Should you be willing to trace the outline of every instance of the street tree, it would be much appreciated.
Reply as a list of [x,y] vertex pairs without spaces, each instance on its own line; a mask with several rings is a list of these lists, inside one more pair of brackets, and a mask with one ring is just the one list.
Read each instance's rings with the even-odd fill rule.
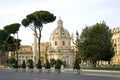
[[[7,44],[6,49],[9,53],[9,51],[14,52],[11,54],[14,54],[10,56],[14,57],[16,53],[15,52],[17,51],[15,50],[20,48],[20,44],[21,40],[19,39],[13,38],[15,37],[10,36],[7,41]],[[17,46],[17,48],[15,47]],[[17,44],[17,45],[16,45],[16,44]]]
[[78,52],[83,60],[87,60],[91,62],[92,66],[92,67],[96,67],[96,62],[99,61],[111,61],[111,60],[114,55],[114,50],[111,40],[112,35],[111,31],[107,25],[106,26],[105,22],[101,22],[103,23],[96,23],[95,25],[91,26],[88,27],[88,26],[84,29],[83,30],[81,34],[77,40],[76,41],[77,46],[78,48]]
[[2,64],[2,66],[5,62],[5,56],[7,56],[3,53],[5,53],[5,45],[4,45],[7,35],[8,35],[6,31],[1,29],[0,30],[0,64]]
[[[9,24],[9,25],[7,25],[4,27],[4,30],[6,30],[8,35],[6,40],[6,44],[11,34],[12,35],[12,34],[15,36],[15,34],[17,34],[17,39],[16,40],[14,38],[13,41],[14,41],[14,43],[16,45],[16,55],[17,55],[17,61],[18,61],[18,42],[17,41],[20,41],[20,40],[18,40],[18,32],[21,25],[18,23]],[[14,40],[15,40],[15,41]],[[15,42],[16,41],[16,42]]]
[[42,10],[40,11],[36,11],[32,13],[27,15],[26,18],[23,19],[21,23],[22,23],[23,26],[28,27],[29,26],[35,33],[35,35],[38,39],[38,50],[39,60],[40,58],[40,47],[41,37],[41,33],[43,28],[43,24],[46,24],[52,22],[56,19],[56,16],[55,16],[51,13],[47,11]]
[[[0,57],[4,57],[3,62],[4,63],[5,63],[5,59],[7,59],[7,52],[13,49],[10,47],[13,47],[13,45],[16,45],[16,51],[18,49],[17,46],[18,48],[17,44],[18,42],[20,46],[20,39],[16,39],[11,36],[11,34],[14,34],[15,35],[18,31],[21,25],[18,23],[13,23],[15,24],[6,25],[3,30],[0,30],[0,51],[2,55],[2,56]],[[5,56],[3,56],[3,55],[4,55]]]
[[4,31],[5,29],[7,31],[9,35],[14,34],[16,34],[18,32],[21,25],[18,23],[12,23],[14,24],[7,25],[4,27]]
[[0,29],[0,45],[3,44],[6,39],[7,35],[8,35],[6,31],[2,29]]

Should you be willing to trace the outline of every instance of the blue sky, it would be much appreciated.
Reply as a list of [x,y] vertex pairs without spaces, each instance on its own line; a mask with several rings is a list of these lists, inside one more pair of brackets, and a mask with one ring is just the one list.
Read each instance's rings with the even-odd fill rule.
[[[60,16],[63,21],[63,25],[70,33],[70,34],[74,33],[74,35],[77,29],[79,32],[80,33],[85,27],[85,25],[90,26],[98,22],[100,22],[105,21],[106,23],[111,29],[120,26],[120,0],[0,0],[0,29],[1,29],[6,25],[7,25],[18,22],[19,23],[21,23],[21,21],[26,15],[31,13],[35,11],[44,10],[50,11],[52,13],[58,18],[55,19],[57,20],[52,23],[51,23],[44,25],[44,27],[42,33],[42,42],[45,41],[49,41],[50,35],[52,32],[57,26],[57,21],[59,18]],[[33,33],[31,29],[29,28],[24,28],[22,25],[19,31],[19,37],[22,41],[21,44],[27,45],[31,45],[33,42]]]

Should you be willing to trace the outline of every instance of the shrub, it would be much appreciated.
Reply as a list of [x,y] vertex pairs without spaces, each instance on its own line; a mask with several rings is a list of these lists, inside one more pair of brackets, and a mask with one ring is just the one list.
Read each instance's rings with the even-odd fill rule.
[[22,68],[26,68],[25,60],[23,60],[23,62],[21,66]]
[[55,59],[50,59],[50,63],[52,67],[55,65],[56,61]]
[[8,65],[12,67],[16,66],[15,65],[16,59],[12,57],[13,58],[10,58],[6,60],[7,64]]
[[31,70],[34,66],[33,65],[33,61],[34,60],[30,59],[26,62],[28,62],[28,66]]
[[80,66],[77,59],[76,57],[73,69],[80,69]]
[[39,69],[41,69],[42,68],[41,61],[39,58],[37,65],[35,66]]
[[50,69],[51,67],[49,62],[48,59],[47,59],[45,67],[45,69]]
[[18,68],[18,61],[16,59],[15,63],[14,68]]
[[55,69],[61,69],[61,62],[58,58],[55,65]]

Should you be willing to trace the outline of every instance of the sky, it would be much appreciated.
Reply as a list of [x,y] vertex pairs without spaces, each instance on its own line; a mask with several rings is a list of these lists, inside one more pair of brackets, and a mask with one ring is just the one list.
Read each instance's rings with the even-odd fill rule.
[[[77,30],[79,33],[80,34],[82,30],[83,29],[87,26],[91,26],[97,23],[99,23],[103,21],[105,21],[108,26],[112,29],[120,26],[120,0],[0,0],[0,29],[3,29],[4,26],[15,23],[20,23],[21,25],[22,18],[23,20],[26,16],[27,15],[32,13],[36,11],[45,10],[46,10],[52,13],[56,16],[56,20],[54,22],[43,25],[42,36],[41,41],[44,42],[49,41],[50,36],[53,31],[57,26],[57,19],[58,21],[60,16],[63,21],[63,27],[68,30],[70,34],[74,34],[74,36]],[[33,41],[33,34],[32,30],[28,27],[29,28],[25,28],[24,26],[21,26],[19,32],[18,31],[19,37],[19,39],[23,40],[21,42],[22,45],[32,45]]]

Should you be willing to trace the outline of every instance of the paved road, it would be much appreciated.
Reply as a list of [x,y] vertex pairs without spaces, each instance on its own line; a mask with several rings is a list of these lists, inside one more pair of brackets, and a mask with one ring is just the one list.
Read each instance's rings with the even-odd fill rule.
[[9,71],[0,71],[0,80],[120,80],[120,72],[106,72],[92,71],[87,71],[83,70],[85,71],[81,71],[81,73],[76,75],[71,72],[71,71],[58,74],[57,74],[53,72],[49,73],[41,72],[43,73],[31,72],[15,72],[11,71],[13,72]]

